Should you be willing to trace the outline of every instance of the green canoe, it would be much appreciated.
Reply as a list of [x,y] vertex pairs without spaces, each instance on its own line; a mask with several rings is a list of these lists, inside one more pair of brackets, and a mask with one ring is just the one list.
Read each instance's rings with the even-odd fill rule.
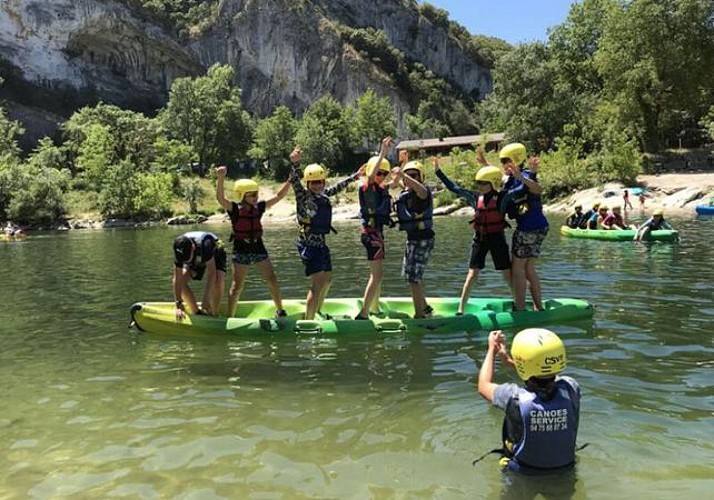
[[336,335],[380,332],[439,333],[515,328],[557,323],[565,321],[590,318],[595,311],[587,301],[575,299],[551,299],[545,301],[543,311],[528,310],[520,312],[512,311],[513,301],[509,298],[478,298],[470,300],[463,316],[456,316],[459,298],[429,298],[428,303],[435,310],[432,318],[412,319],[413,307],[411,298],[383,298],[380,302],[380,316],[370,316],[370,320],[353,320],[361,307],[362,299],[326,299],[322,311],[331,317],[312,320],[301,320],[305,305],[305,300],[284,300],[283,305],[288,314],[286,318],[274,319],[273,314],[275,309],[271,301],[252,301],[240,302],[237,308],[237,317],[214,317],[194,315],[180,321],[175,320],[175,307],[173,303],[140,302],[133,305],[131,309],[132,323],[140,330],[156,334],[185,336],[219,334],[243,335],[288,334]]
[[[591,239],[609,241],[633,241],[636,233],[635,229],[621,230],[602,230],[576,229],[565,226],[561,226],[560,233],[568,237],[584,239]],[[672,242],[678,240],[678,232],[675,230],[658,230],[656,231],[650,231],[643,240],[646,241],[657,241]]]

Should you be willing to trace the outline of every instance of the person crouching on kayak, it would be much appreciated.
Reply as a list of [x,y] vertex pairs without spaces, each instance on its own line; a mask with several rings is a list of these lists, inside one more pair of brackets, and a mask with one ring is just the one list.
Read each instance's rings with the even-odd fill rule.
[[244,288],[248,267],[254,264],[260,269],[276,308],[275,317],[283,317],[287,316],[282,304],[282,297],[277,277],[262,238],[263,233],[261,218],[266,211],[285,197],[290,187],[289,183],[285,182],[273,197],[264,201],[258,201],[258,183],[249,179],[235,180],[234,187],[235,202],[228,200],[225,195],[224,183],[228,167],[221,166],[216,169],[217,178],[216,191],[216,200],[228,213],[232,226],[233,255],[233,278],[229,294],[227,317],[234,315],[236,305]]
[[383,275],[383,264],[385,256],[385,245],[383,229],[385,225],[393,225],[390,217],[392,206],[389,191],[390,183],[386,180],[391,170],[390,164],[386,157],[387,152],[393,143],[391,137],[386,137],[381,141],[380,154],[369,159],[365,167],[366,181],[359,187],[360,218],[361,220],[360,239],[367,252],[367,259],[370,269],[370,276],[364,294],[362,307],[355,320],[367,320],[370,313],[379,314],[378,306]]
[[[572,377],[559,375],[566,367],[566,351],[562,340],[554,333],[546,329],[530,328],[519,332],[513,339],[510,358],[507,352],[505,337],[501,330],[489,332],[487,353],[479,370],[477,388],[482,397],[505,412],[501,466],[503,472],[511,471],[527,474],[545,473],[570,469],[575,465],[576,441],[578,432],[581,394],[579,385]],[[524,383],[522,387],[514,383],[499,384],[493,383],[495,359],[497,355],[501,358],[502,364],[514,368]]]
[[434,166],[436,175],[448,190],[456,194],[465,201],[475,210],[472,225],[474,232],[469,263],[469,269],[461,291],[461,298],[456,315],[462,315],[468,301],[473,282],[477,279],[479,271],[485,268],[486,255],[490,252],[496,270],[502,271],[503,276],[510,289],[511,281],[511,263],[508,244],[506,240],[505,231],[507,225],[504,215],[499,209],[503,193],[500,191],[502,179],[502,171],[495,166],[487,165],[477,171],[475,178],[477,188],[476,192],[465,189],[452,182],[440,167],[439,159],[435,158]]
[[637,241],[643,241],[651,231],[664,230],[673,230],[673,227],[664,219],[664,212],[662,208],[658,208],[653,211],[652,217],[648,219],[638,228],[634,240]]
[[424,167],[420,161],[409,161],[402,168],[398,167],[392,170],[396,181],[404,186],[395,203],[400,231],[406,231],[407,237],[402,269],[402,274],[409,283],[414,306],[415,318],[423,318],[429,316],[434,310],[427,304],[422,280],[429,258],[434,247],[435,235],[433,229],[433,197],[431,192],[424,184]]
[[[185,318],[185,313],[196,314],[217,315],[222,297],[225,280],[227,256],[222,241],[213,233],[201,231],[193,231],[184,234],[176,238],[173,243],[174,261],[174,269],[172,281],[176,308],[175,313],[177,321]],[[206,273],[206,283],[201,308],[198,307],[194,293],[188,285],[190,280],[201,280]]]
[[629,228],[625,220],[622,215],[621,208],[618,204],[611,207],[611,211],[602,221],[602,228],[606,230],[625,230]]
[[292,166],[289,179],[295,193],[297,218],[299,229],[296,245],[305,269],[305,275],[310,278],[310,286],[307,294],[305,319],[309,320],[314,319],[316,313],[326,317],[320,311],[331,284],[332,267],[329,247],[326,243],[326,235],[332,230],[332,209],[330,197],[341,191],[363,174],[365,167],[361,167],[357,172],[329,187],[325,187],[326,171],[321,165],[314,163],[305,167],[302,177],[306,186],[301,183],[299,164],[303,153],[298,145],[289,155]]

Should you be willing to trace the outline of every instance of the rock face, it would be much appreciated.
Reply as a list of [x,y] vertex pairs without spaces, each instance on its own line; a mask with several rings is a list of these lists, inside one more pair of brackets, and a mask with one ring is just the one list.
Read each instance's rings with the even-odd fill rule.
[[[247,109],[262,115],[270,113],[275,106],[283,103],[297,113],[328,92],[345,104],[352,104],[369,87],[391,98],[400,123],[409,108],[408,99],[394,85],[390,77],[341,40],[336,27],[344,25],[354,28],[371,27],[384,30],[393,46],[476,98],[481,98],[491,90],[491,73],[465,54],[443,28],[434,26],[418,12],[415,2],[408,0],[317,0],[310,2],[291,0],[221,0],[217,20],[211,29],[185,42],[149,19],[147,14],[113,0],[5,0],[0,5],[0,65],[6,85],[0,88],[0,95],[25,105],[45,108],[65,104],[64,114],[80,104],[103,101],[146,111],[158,108],[166,101],[168,90],[176,77],[202,74],[213,62],[227,63],[234,67]],[[30,95],[17,91],[24,85],[31,89]]]
[[161,104],[174,78],[200,72],[202,68],[198,60],[161,28],[142,19],[121,3],[97,0],[5,0],[0,6],[0,58],[16,70],[17,76],[34,87],[50,93],[71,90],[78,96],[83,94],[125,106],[137,106],[140,102]]

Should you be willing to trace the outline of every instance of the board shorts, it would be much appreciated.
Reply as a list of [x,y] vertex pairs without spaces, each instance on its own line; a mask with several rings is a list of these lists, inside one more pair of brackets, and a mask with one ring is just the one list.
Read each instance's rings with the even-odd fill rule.
[[329,247],[327,245],[311,246],[307,246],[300,242],[297,242],[296,246],[303,264],[305,267],[305,275],[308,276],[320,272],[327,272],[332,271],[331,258]]
[[504,232],[499,232],[486,235],[483,239],[477,232],[472,242],[471,253],[468,268],[482,270],[485,266],[486,255],[490,252],[496,270],[506,270],[511,268],[510,253]]
[[361,242],[367,252],[367,261],[383,260],[385,257],[385,243],[383,233],[381,230],[363,231],[360,236]]
[[419,240],[407,240],[403,262],[402,271],[402,275],[406,278],[409,283],[418,283],[422,281],[425,269],[435,244],[434,238],[430,238]]
[[234,251],[232,255],[232,260],[235,264],[244,265],[251,265],[266,260],[269,256],[266,248],[261,238],[255,241],[243,240],[234,241]]
[[541,245],[548,233],[548,227],[531,231],[521,231],[517,229],[514,231],[512,239],[512,252],[513,256],[521,259],[536,258],[540,255],[540,249]]

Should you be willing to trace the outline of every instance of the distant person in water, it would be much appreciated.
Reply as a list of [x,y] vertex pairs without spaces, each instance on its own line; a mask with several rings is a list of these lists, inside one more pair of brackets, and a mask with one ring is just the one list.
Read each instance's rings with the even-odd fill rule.
[[645,193],[640,193],[638,197],[639,202],[640,206],[640,209],[643,210],[645,209],[645,202],[646,198],[644,194]]
[[[176,238],[173,243],[174,263],[174,269],[172,282],[176,307],[175,314],[178,320],[185,318],[185,313],[194,314],[217,315],[222,297],[226,272],[226,253],[221,240],[213,233],[202,231],[193,231],[184,234]],[[201,280],[205,274],[206,278],[203,299],[199,308],[194,294],[189,285],[190,280]]]
[[23,231],[19,226],[15,225],[12,221],[7,221],[7,222],[4,228],[4,233],[9,237],[13,237],[20,236],[22,233],[23,235]]
[[233,316],[236,305],[244,288],[249,266],[254,265],[260,269],[276,308],[275,317],[285,317],[286,313],[283,308],[281,291],[275,271],[263,241],[263,230],[261,220],[265,212],[285,197],[291,185],[286,181],[274,196],[266,200],[258,200],[258,184],[250,179],[241,179],[234,182],[234,197],[236,201],[231,201],[226,198],[224,188],[227,167],[221,166],[216,169],[217,178],[216,193],[217,202],[227,211],[231,221],[233,248],[233,278],[229,295],[227,316]]
[[652,231],[663,230],[673,230],[673,227],[664,219],[664,212],[662,208],[656,208],[653,212],[651,217],[638,228],[635,237],[635,241],[642,241],[643,239],[647,239],[647,235]]
[[623,205],[625,210],[629,209],[631,210],[633,209],[633,205],[631,203],[629,199],[629,192],[626,188],[623,192]]

